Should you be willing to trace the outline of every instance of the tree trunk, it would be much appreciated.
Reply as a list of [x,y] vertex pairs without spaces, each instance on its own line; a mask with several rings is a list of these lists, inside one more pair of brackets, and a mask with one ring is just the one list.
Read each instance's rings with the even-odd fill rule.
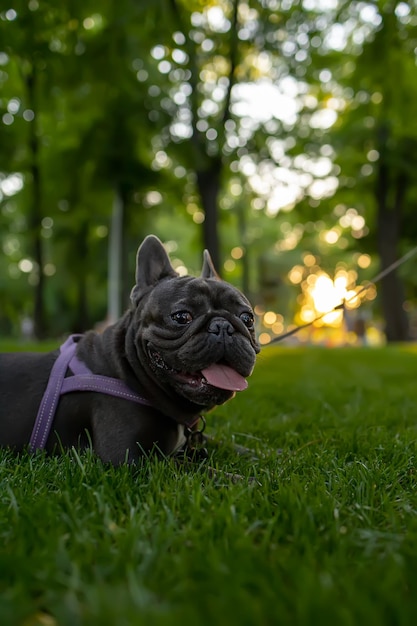
[[[395,190],[393,184],[393,176],[386,159],[388,128],[381,128],[380,133],[380,157],[376,188],[377,210],[377,240],[382,270],[386,269],[399,258],[399,248],[402,210],[407,186],[406,176],[400,173],[395,180]],[[405,299],[403,285],[395,269],[381,281],[381,298],[383,314],[385,319],[385,333],[388,342],[398,342],[410,340],[408,320],[403,305]],[[395,196],[390,207],[390,193]]]
[[[406,341],[410,339],[407,316],[403,307],[404,299],[404,289],[396,269],[381,280],[381,298],[383,312],[385,320],[385,333],[388,342],[393,342]],[[393,211],[382,211],[380,210],[378,214],[378,244],[381,263],[381,270],[386,269],[399,258],[398,251],[398,215]]]
[[239,203],[237,209],[238,231],[240,241],[243,247],[243,255],[241,260],[242,274],[242,290],[245,295],[249,297],[250,295],[250,272],[249,253],[247,237],[246,212],[246,207],[244,203]]
[[108,277],[108,321],[113,324],[121,315],[122,285],[122,261],[123,239],[123,229],[124,211],[126,198],[119,184],[115,185],[111,222],[109,238]]
[[209,168],[196,172],[197,182],[197,186],[200,194],[203,210],[204,208],[205,219],[203,225],[203,240],[204,248],[208,249],[212,258],[216,271],[221,275],[221,263],[219,238],[217,225],[218,221],[218,197],[220,189],[220,182],[222,165],[220,158],[215,158],[211,160]]
[[77,292],[76,315],[73,332],[80,333],[84,332],[90,328],[90,322],[88,310],[87,270],[86,272],[88,257],[88,233],[89,229],[87,221],[83,221],[78,230],[76,237],[76,249],[74,252],[77,257]]
[[44,301],[45,277],[43,271],[44,262],[43,243],[41,235],[42,205],[41,173],[39,162],[39,140],[37,130],[37,122],[39,113],[37,108],[36,97],[36,69],[33,64],[31,71],[26,77],[25,81],[29,108],[34,111],[35,115],[34,120],[30,122],[29,129],[30,170],[32,181],[32,192],[29,204],[29,216],[28,220],[31,251],[33,258],[37,268],[37,279],[34,289],[34,299],[33,312],[34,334],[36,338],[40,339],[45,335],[46,329]]

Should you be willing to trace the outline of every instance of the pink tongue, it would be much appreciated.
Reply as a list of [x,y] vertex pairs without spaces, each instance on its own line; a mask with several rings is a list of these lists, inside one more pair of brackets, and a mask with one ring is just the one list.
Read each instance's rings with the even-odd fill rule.
[[221,364],[214,364],[202,370],[202,373],[209,384],[215,387],[228,390],[237,391],[241,391],[247,388],[248,384],[245,378],[228,366]]

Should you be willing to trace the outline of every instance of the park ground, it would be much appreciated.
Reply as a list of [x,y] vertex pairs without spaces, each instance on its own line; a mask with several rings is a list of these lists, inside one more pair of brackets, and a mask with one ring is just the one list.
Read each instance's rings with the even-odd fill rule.
[[[376,348],[314,348],[264,347],[247,391],[207,416],[208,432],[214,439],[210,447],[210,465],[243,475],[243,480],[235,485],[224,476],[210,477],[206,463],[185,465],[169,460],[146,460],[138,467],[109,467],[89,453],[80,455],[73,451],[60,458],[14,456],[6,450],[0,454],[0,623],[5,626],[205,625],[290,625],[310,626],[411,625],[417,613],[417,495],[416,452],[417,426],[417,347],[405,345]],[[232,444],[250,448],[251,454],[238,456]]]

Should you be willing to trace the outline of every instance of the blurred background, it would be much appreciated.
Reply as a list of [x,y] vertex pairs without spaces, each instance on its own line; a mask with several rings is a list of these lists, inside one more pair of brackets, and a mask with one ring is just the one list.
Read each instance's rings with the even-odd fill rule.
[[[163,240],[179,273],[199,274],[203,248],[208,248],[222,277],[246,292],[256,308],[262,345],[294,327],[322,317],[291,340],[336,345],[393,343],[417,338],[417,257],[413,257],[381,281],[358,293],[363,285],[417,245],[417,2],[321,0],[219,0],[5,0],[0,11],[0,337],[45,338],[101,326],[117,318],[126,307],[133,282],[137,246],[146,234],[155,233]],[[345,307],[323,316],[345,300]]]

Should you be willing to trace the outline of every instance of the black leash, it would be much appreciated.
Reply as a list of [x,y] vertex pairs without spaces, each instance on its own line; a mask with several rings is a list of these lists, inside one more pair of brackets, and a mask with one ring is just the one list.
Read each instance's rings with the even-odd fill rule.
[[301,330],[310,326],[332,312],[345,309],[346,305],[358,297],[384,278],[411,258],[417,253],[417,245],[399,259],[380,272],[376,275],[364,285],[363,285],[361,289],[348,299],[344,299],[341,303],[337,305],[330,310],[317,316],[311,321],[302,325],[297,326],[289,331],[270,340],[264,347],[283,340],[284,339],[293,335]]

